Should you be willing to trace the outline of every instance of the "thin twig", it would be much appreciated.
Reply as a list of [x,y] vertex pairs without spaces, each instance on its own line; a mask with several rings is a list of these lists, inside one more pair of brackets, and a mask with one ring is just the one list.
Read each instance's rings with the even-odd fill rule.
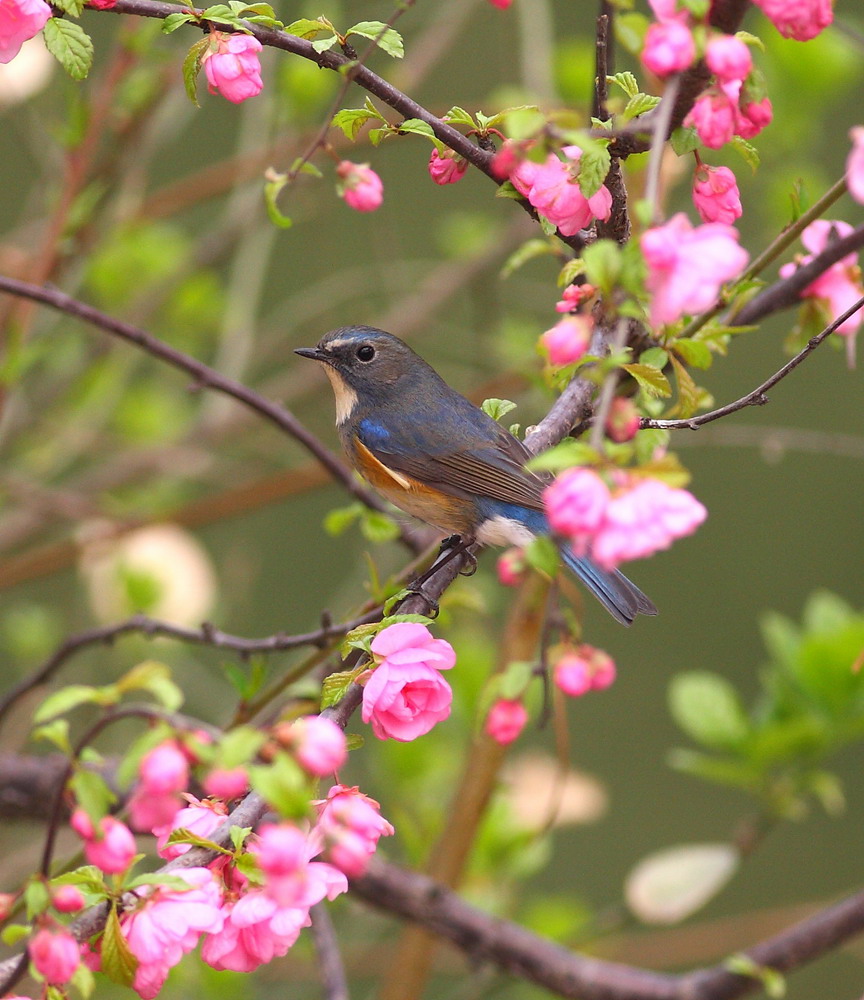
[[338,942],[328,908],[323,902],[313,906],[310,911],[311,923],[311,932],[317,956],[317,967],[322,983],[325,1000],[349,1000],[347,980]]
[[662,218],[660,207],[660,183],[661,169],[667,134],[677,95],[681,85],[680,76],[675,76],[667,84],[663,100],[658,108],[658,116],[652,136],[645,186],[645,199],[650,207],[651,219],[654,224],[659,224]]
[[864,306],[864,297],[862,297],[817,335],[811,338],[803,349],[769,378],[749,393],[735,401],[701,415],[685,419],[676,419],[670,420],[643,418],[640,425],[643,428],[672,429],[696,429],[705,424],[723,417],[749,406],[766,404],[769,400],[765,393],[776,385],[800,364],[825,340],[841,325]]

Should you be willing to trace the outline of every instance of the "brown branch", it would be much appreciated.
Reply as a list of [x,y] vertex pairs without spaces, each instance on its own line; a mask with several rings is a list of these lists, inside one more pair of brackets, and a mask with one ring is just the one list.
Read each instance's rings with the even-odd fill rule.
[[701,426],[752,405],[765,405],[769,400],[765,394],[795,369],[825,340],[841,325],[864,306],[864,297],[862,297],[817,335],[811,338],[805,347],[780,369],[755,389],[737,400],[704,414],[690,418],[670,420],[643,418],[640,424],[641,428],[675,429],[697,429]]
[[338,940],[333,926],[328,907],[322,902],[313,906],[310,911],[312,936],[317,958],[317,966],[322,983],[325,1000],[350,1000],[344,965],[341,957]]

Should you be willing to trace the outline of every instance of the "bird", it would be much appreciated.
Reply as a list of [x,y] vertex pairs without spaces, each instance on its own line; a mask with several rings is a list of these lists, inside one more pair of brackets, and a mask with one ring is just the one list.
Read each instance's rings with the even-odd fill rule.
[[[521,441],[453,388],[423,359],[398,337],[368,325],[344,326],[326,333],[315,347],[294,349],[299,356],[321,363],[334,391],[337,432],[350,463],[372,487],[403,511],[450,535],[473,540],[483,545],[528,545],[536,536],[552,535],[544,510],[543,491],[548,482],[525,468],[531,456]],[[567,545],[558,545],[563,561],[620,624],[630,625],[638,614],[656,615],[657,609],[647,596],[620,571],[603,569],[587,555],[576,555]]]

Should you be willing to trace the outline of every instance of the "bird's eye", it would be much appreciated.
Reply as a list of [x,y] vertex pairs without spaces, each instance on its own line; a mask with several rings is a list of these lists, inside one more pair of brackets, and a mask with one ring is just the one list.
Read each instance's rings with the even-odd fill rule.
[[368,344],[363,344],[357,349],[356,354],[357,358],[362,362],[369,362],[375,357],[375,351],[374,347]]

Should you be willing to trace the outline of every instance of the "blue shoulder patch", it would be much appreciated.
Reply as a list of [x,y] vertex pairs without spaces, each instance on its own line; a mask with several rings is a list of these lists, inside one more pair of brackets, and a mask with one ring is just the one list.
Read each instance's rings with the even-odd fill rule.
[[372,444],[379,443],[387,440],[390,436],[390,432],[380,424],[368,418],[364,418],[359,422],[358,427],[361,437]]

